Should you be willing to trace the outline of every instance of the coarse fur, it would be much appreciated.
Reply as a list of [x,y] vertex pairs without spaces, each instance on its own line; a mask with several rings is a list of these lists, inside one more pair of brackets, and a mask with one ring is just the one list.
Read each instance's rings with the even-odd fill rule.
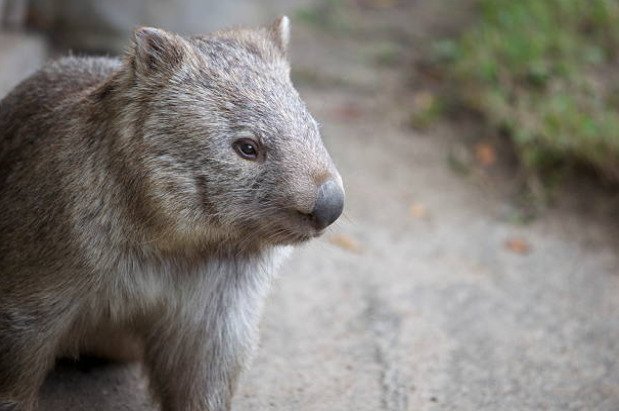
[[[290,82],[286,50],[289,38],[287,17],[263,28],[226,30],[203,36],[186,38],[154,28],[136,29],[132,45],[123,59],[69,57],[48,65],[21,84],[0,103],[0,410],[35,410],[37,392],[58,356],[76,357],[84,353],[144,361],[153,393],[164,410],[228,410],[237,379],[257,341],[257,327],[262,304],[276,267],[292,246],[321,234],[308,217],[316,200],[316,186],[333,179],[341,188],[341,179],[320,139],[318,127]],[[259,141],[261,152],[254,162],[242,158],[233,149],[234,141],[245,136]]]

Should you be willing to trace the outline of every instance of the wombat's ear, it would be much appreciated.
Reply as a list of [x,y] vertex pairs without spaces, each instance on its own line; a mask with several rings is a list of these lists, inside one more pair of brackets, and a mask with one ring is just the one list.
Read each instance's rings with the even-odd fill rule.
[[163,30],[149,27],[142,27],[135,29],[133,37],[133,42],[132,59],[135,70],[140,74],[147,75],[153,75],[160,73],[172,72],[176,68],[180,67],[188,51],[189,46],[183,38],[175,34],[167,32]]
[[288,17],[284,15],[279,17],[268,27],[268,31],[269,35],[273,41],[282,53],[286,54],[288,47],[290,36],[290,21]]

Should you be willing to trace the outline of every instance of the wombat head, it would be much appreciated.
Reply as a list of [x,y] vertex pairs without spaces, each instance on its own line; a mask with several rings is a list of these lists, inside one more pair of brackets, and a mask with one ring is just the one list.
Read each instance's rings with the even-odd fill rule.
[[343,209],[344,195],[341,179],[321,140],[317,125],[291,83],[286,52],[289,36],[289,20],[282,16],[269,27],[220,31],[209,35],[186,38],[154,28],[140,28],[135,31],[133,47],[128,54],[136,116],[136,133],[140,133],[149,199],[176,231],[188,237],[199,236],[265,244],[292,244],[315,237],[338,218]]

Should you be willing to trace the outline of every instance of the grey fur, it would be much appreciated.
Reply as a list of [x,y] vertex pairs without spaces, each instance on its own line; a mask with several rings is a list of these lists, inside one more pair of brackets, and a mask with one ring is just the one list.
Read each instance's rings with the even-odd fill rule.
[[[165,410],[228,410],[239,374],[256,344],[258,317],[274,271],[290,247],[320,234],[308,217],[316,199],[317,187],[326,180],[342,181],[320,139],[318,127],[291,84],[285,54],[288,41],[288,19],[280,18],[271,27],[229,30],[189,39],[157,29],[136,29],[133,45],[123,60],[95,58],[66,58],[50,64],[21,84],[0,103],[0,409],[33,410],[39,388],[57,356],[77,356],[84,353],[144,361],[154,394]],[[257,161],[242,160],[232,148],[234,140],[247,135],[259,140],[265,149]]]

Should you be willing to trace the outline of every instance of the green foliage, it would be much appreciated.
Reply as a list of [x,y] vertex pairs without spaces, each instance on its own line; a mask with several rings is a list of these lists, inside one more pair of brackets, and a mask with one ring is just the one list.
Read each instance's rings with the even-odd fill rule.
[[340,32],[350,30],[350,24],[348,14],[349,10],[344,0],[321,0],[307,8],[303,8],[297,11],[296,16],[299,20],[309,25],[333,32]]
[[412,126],[417,129],[421,130],[426,129],[432,125],[446,111],[442,99],[438,98],[433,94],[429,92],[419,92],[414,99],[414,105],[410,120]]
[[589,164],[619,180],[619,88],[613,81],[619,43],[619,0],[479,0],[480,18],[460,39],[442,41],[435,44],[435,56],[448,67],[459,96],[466,104],[482,113],[492,126],[507,132],[514,139],[524,165],[531,171],[550,169],[558,162],[575,160]]

